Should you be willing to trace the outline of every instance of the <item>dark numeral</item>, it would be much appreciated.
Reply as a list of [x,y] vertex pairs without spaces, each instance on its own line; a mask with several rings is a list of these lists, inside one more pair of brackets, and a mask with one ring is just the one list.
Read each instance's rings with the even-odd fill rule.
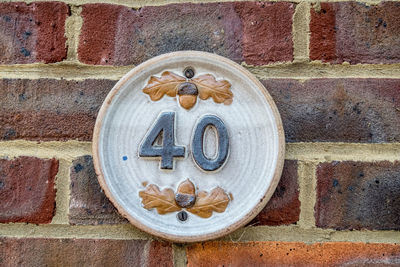
[[[175,112],[163,112],[157,120],[155,124],[145,138],[143,142],[140,146],[139,152],[139,156],[144,157],[161,157],[161,169],[173,169],[173,157],[184,157],[185,153],[185,147],[181,146],[175,146],[175,137],[174,133],[175,123]],[[162,133],[162,146],[155,145],[157,137]]]
[[[207,115],[202,117],[198,124],[197,124],[192,142],[192,151],[193,157],[198,166],[204,170],[208,171],[212,171],[216,170],[222,166],[226,160],[228,155],[229,143],[229,139],[227,130],[222,120],[214,115]],[[206,157],[204,153],[204,135],[205,131],[208,126],[213,126],[217,129],[218,145],[218,152],[217,156],[213,159]]]

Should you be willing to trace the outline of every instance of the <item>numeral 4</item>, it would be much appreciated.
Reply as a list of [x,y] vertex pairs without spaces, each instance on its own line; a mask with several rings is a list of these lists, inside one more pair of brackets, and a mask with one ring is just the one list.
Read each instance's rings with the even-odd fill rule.
[[[173,157],[184,157],[185,153],[185,146],[175,146],[175,135],[174,131],[175,125],[175,112],[163,112],[158,118],[156,122],[140,146],[139,153],[139,157],[152,157],[156,158],[161,157],[161,162],[160,169],[173,169]],[[162,146],[156,145],[155,146],[157,137],[162,133]]]

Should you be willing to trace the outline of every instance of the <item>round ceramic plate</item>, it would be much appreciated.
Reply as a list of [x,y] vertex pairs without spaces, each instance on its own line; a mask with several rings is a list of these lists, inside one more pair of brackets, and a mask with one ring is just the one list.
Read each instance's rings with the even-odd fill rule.
[[284,157],[284,135],[279,113],[271,97],[259,81],[244,68],[228,59],[210,53],[190,51],[165,54],[147,61],[133,69],[116,84],[103,103],[96,122],[93,141],[93,152],[95,167],[99,181],[106,194],[122,215],[138,228],[165,239],[178,242],[202,241],[223,236],[246,224],[260,212],[272,195],[280,178]]

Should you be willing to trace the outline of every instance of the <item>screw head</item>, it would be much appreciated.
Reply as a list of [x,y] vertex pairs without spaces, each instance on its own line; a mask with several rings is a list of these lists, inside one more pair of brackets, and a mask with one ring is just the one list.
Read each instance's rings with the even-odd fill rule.
[[178,220],[179,220],[183,222],[187,220],[188,219],[188,215],[186,211],[180,211],[177,215]]
[[193,68],[191,67],[186,67],[184,70],[184,74],[186,78],[190,79],[194,77],[195,73]]

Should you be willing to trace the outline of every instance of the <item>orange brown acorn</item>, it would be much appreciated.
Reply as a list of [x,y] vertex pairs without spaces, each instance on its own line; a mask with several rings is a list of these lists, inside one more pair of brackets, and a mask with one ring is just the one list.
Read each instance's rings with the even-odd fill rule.
[[183,209],[202,218],[207,218],[211,217],[213,212],[221,213],[225,211],[228,204],[231,200],[222,188],[218,187],[215,188],[209,192],[201,191],[196,194],[196,190],[194,184],[188,179],[181,183],[178,187],[176,195],[173,190],[169,188],[163,189],[161,192],[158,186],[153,184],[147,185],[145,189],[139,192],[139,195],[142,199],[142,203],[144,208],[149,210],[155,208],[159,214],[164,214],[172,212],[179,211]]
[[193,68],[189,67],[184,70],[185,77],[182,77],[170,71],[164,71],[161,75],[161,77],[152,76],[143,90],[144,93],[148,94],[153,101],[158,101],[165,95],[172,97],[178,96],[179,102],[182,107],[188,110],[192,108],[197,103],[197,97],[203,100],[205,100],[211,97],[215,103],[223,103],[227,105],[231,104],[233,100],[233,95],[230,89],[231,85],[227,80],[221,80],[217,81],[214,76],[210,74],[206,74],[193,78],[195,74]]

